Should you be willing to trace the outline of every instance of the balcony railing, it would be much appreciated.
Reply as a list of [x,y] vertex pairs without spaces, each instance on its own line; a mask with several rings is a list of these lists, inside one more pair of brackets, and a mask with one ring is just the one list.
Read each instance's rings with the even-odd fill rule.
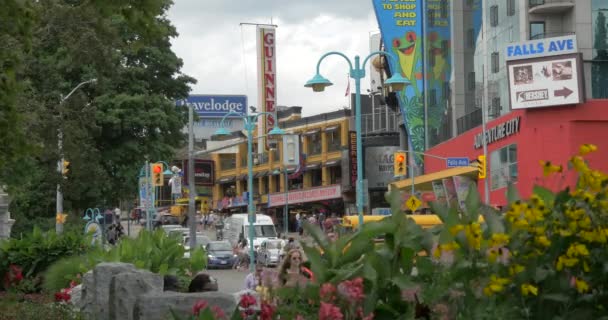
[[388,115],[386,110],[381,110],[383,111],[373,114],[361,114],[361,124],[362,134],[373,133],[390,132],[394,132],[398,131],[398,114],[392,111],[388,111]]
[[482,111],[480,107],[478,109],[457,119],[457,128],[458,134],[462,133],[478,126],[482,124]]
[[532,36],[530,40],[535,40],[549,38],[566,36],[576,34],[573,32],[550,32],[548,33],[543,33]]

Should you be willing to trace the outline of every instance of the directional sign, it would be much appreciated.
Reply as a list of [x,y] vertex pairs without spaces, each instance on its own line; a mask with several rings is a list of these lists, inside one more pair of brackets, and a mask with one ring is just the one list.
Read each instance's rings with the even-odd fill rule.
[[448,168],[457,167],[462,167],[469,166],[470,164],[470,162],[468,158],[466,157],[454,157],[450,158],[447,158],[446,161],[446,165]]
[[570,54],[566,55],[560,55],[530,59],[514,60],[508,61],[509,82],[511,109],[519,109],[565,105],[570,105],[580,103],[584,101],[584,91],[582,88],[583,76],[581,68],[582,62],[579,54]]
[[420,206],[422,202],[415,196],[412,195],[406,202],[406,206],[413,212],[417,210]]

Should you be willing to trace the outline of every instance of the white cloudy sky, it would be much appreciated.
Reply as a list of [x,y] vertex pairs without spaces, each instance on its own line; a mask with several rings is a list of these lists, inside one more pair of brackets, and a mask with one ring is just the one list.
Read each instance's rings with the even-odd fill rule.
[[[180,35],[172,41],[174,51],[184,62],[183,72],[197,79],[198,83],[193,86],[192,94],[247,94],[250,105],[257,105],[255,26],[240,26],[240,23],[271,23],[277,24],[277,75],[278,105],[301,105],[306,116],[339,109],[349,104],[345,96],[348,68],[344,60],[336,56],[325,59],[320,72],[335,84],[322,93],[313,93],[311,89],[302,87],[314,74],[317,61],[322,54],[336,50],[343,52],[352,59],[357,54],[364,57],[369,53],[369,35],[378,31],[371,0],[241,0],[237,1],[219,0],[174,0],[174,4],[167,14]],[[369,77],[362,81],[363,92],[369,88]],[[354,81],[350,88],[354,94]]]

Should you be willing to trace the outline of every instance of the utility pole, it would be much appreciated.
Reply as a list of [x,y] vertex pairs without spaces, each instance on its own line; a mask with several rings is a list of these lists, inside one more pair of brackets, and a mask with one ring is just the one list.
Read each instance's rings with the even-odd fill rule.
[[188,155],[188,173],[189,195],[188,209],[189,231],[190,242],[189,245],[192,251],[196,248],[196,229],[195,206],[196,188],[195,184],[194,159],[194,142],[193,119],[194,108],[192,104],[187,104],[189,108],[189,132]]

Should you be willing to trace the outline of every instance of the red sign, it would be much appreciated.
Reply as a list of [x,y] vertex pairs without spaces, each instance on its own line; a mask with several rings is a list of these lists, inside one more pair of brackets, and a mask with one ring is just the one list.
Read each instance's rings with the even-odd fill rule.
[[358,177],[357,168],[357,146],[356,131],[349,131],[349,164],[350,168],[349,172],[349,176],[352,188],[352,190],[356,190],[357,184],[357,175]]
[[[341,186],[339,185],[332,185],[330,186],[314,188],[305,190],[293,191],[288,191],[288,203],[302,203],[333,199],[342,197]],[[286,193],[275,193],[268,196],[268,207],[280,206],[286,204]]]
[[[276,110],[276,59],[275,34],[275,28],[270,28],[258,27],[258,71],[259,103],[262,112],[274,113]],[[262,122],[263,134],[265,134],[273,128],[275,124],[274,116],[268,115],[263,116],[266,120]],[[267,141],[266,145],[269,149],[269,144]]]

